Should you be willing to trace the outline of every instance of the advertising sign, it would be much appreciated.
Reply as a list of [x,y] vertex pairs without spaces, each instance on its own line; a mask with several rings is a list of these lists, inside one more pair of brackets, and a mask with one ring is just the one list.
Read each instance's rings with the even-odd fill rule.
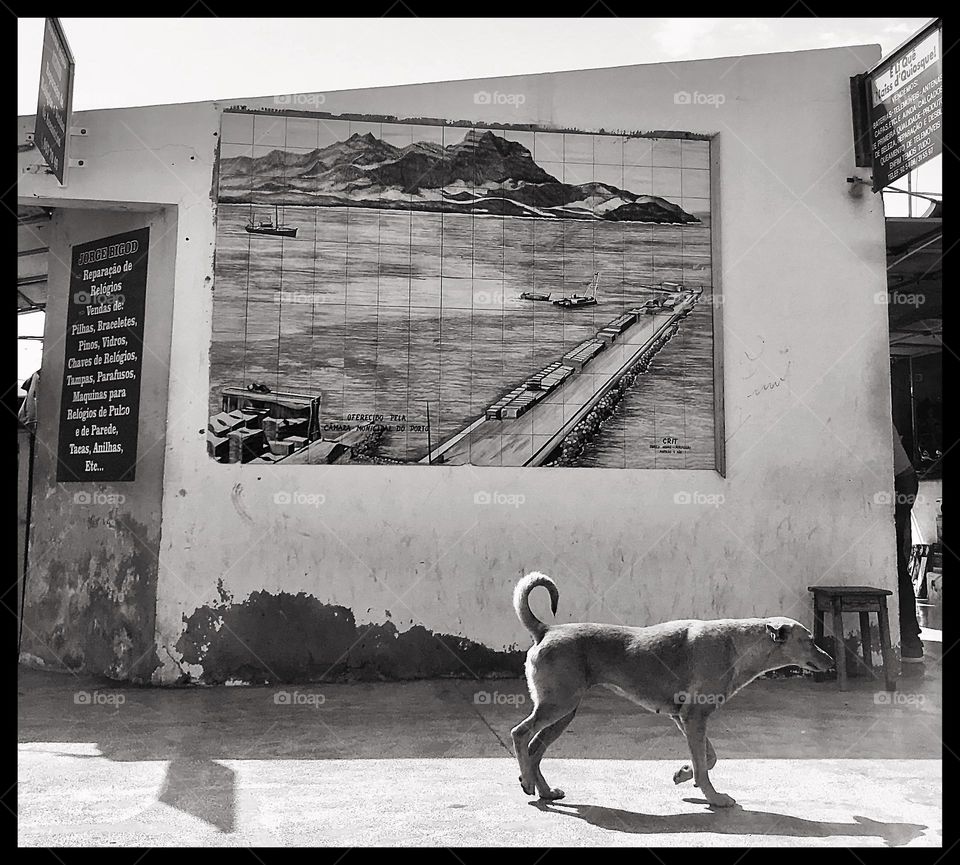
[[875,68],[868,77],[873,164],[873,192],[881,190],[942,152],[942,46],[940,22],[936,21],[919,33]]
[[58,453],[58,482],[79,481],[134,481],[137,456],[149,228],[143,228],[72,247],[70,294],[67,318]]
[[45,24],[38,103],[34,136],[35,144],[59,182],[63,186],[68,163],[67,144],[69,140],[74,72],[74,61],[61,26],[57,18],[46,18]]

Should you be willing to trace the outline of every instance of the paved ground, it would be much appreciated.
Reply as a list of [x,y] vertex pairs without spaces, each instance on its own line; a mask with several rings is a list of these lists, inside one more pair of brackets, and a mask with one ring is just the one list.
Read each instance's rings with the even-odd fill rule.
[[794,679],[756,682],[713,717],[710,734],[721,760],[711,774],[717,788],[739,800],[734,809],[712,809],[689,783],[676,788],[670,777],[686,756],[684,742],[669,719],[645,713],[606,691],[589,695],[580,713],[543,762],[546,778],[567,791],[567,799],[546,805],[521,792],[509,747],[509,728],[525,715],[523,683],[515,680],[476,683],[462,680],[273,688],[119,689],[107,682],[25,670],[20,675],[19,837],[21,845],[226,845],[446,845],[940,846],[941,841],[941,681],[937,673],[916,684],[901,680],[901,691],[889,697],[868,680],[853,680],[853,690],[842,695],[833,684]]

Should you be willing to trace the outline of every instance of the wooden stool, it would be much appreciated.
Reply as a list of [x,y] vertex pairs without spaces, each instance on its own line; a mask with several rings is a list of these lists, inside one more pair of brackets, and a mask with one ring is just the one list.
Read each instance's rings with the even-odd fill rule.
[[811,586],[807,588],[814,594],[814,640],[816,645],[822,648],[824,632],[824,612],[833,612],[833,631],[835,643],[835,661],[840,691],[847,690],[846,652],[843,634],[842,612],[859,612],[859,618],[863,659],[868,670],[876,677],[872,664],[869,613],[876,612],[878,620],[885,685],[887,691],[896,691],[896,675],[890,638],[886,598],[893,593],[884,589],[866,586]]

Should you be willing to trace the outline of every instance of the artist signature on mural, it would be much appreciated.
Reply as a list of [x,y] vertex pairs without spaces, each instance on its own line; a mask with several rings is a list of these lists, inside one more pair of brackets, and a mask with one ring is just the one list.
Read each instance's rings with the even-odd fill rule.
[[663,436],[656,442],[650,445],[650,448],[655,450],[657,454],[680,454],[685,452],[691,450],[690,446],[681,443],[679,438],[675,436]]

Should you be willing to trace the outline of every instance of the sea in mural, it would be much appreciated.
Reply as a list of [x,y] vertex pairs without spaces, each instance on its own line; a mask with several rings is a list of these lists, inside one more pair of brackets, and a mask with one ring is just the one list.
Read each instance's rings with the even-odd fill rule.
[[228,112],[223,115],[219,172],[208,449],[221,462],[448,464],[714,469],[715,453],[709,141],[694,139],[498,129]]

